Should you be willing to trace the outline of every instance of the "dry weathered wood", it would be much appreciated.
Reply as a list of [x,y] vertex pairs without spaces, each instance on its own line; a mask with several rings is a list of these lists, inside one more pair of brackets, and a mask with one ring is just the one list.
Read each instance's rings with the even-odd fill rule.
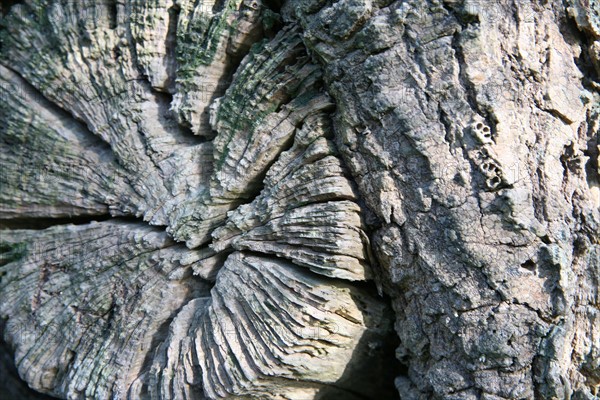
[[[178,316],[178,324],[172,324],[173,330],[158,352],[151,374],[154,390],[165,398],[186,398],[193,389],[180,383],[184,381],[202,386],[207,398],[218,398],[233,394],[240,396],[297,399],[311,398],[330,384],[336,384],[336,389],[348,398],[376,393],[385,389],[384,375],[375,365],[385,357],[387,327],[385,306],[367,292],[338,281],[324,280],[288,262],[267,257],[233,253],[228,258],[218,276],[209,300],[190,302]],[[350,360],[359,365],[370,365],[374,368],[359,386],[351,380],[340,380]]]
[[[390,356],[391,310],[370,289],[356,288],[342,280],[365,280],[369,275],[368,245],[357,196],[330,139],[332,102],[324,90],[321,68],[309,59],[297,26],[272,31],[280,17],[263,3],[233,1],[217,4],[127,2],[124,6],[110,2],[53,3],[31,2],[15,6],[7,17],[2,48],[12,61],[3,63],[3,140],[2,163],[20,167],[3,175],[3,218],[26,225],[37,220],[78,215],[83,218],[140,217],[158,229],[130,220],[60,224],[45,229],[2,231],[1,315],[5,318],[6,338],[21,378],[37,391],[67,398],[215,398],[233,395],[292,398],[335,395],[346,398],[390,391],[394,373],[381,373]],[[47,166],[48,182],[24,181]],[[190,137],[186,129],[215,139],[204,142]],[[167,109],[169,97],[157,92],[173,92],[172,113]],[[39,50],[39,56],[29,57],[30,43]],[[188,248],[168,237],[185,242]]]
[[596,0],[538,1],[246,0],[202,1],[180,0],[27,0],[4,6],[0,29],[0,273],[1,383],[14,396],[32,395],[25,387],[60,398],[203,399],[229,398],[322,399],[398,398],[407,399],[594,399],[600,384],[599,138],[600,134],[600,8]]

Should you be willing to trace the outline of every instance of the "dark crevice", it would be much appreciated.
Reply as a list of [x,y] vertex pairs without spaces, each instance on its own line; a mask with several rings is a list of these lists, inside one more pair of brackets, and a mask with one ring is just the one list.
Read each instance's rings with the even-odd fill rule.
[[536,266],[535,262],[530,259],[521,264],[521,267],[528,270],[532,272],[535,272],[536,268]]
[[[216,0],[214,4],[211,11],[215,14],[222,11],[227,3],[227,0]],[[199,5],[203,6],[205,1],[203,0],[196,0],[196,5],[195,3],[194,7],[198,7],[198,5]]]
[[[583,48],[578,57],[574,57],[574,61],[583,76],[582,83],[585,88],[591,91],[597,91],[597,87],[595,87],[591,81],[599,82],[600,78],[589,54],[590,48],[594,41],[594,38],[587,34],[580,31],[574,18],[565,11],[565,18],[558,20],[559,29],[564,40],[570,45],[576,45]],[[563,11],[572,6],[563,0]]]
[[589,187],[600,187],[600,176],[598,172],[599,170],[600,152],[598,147],[600,144],[598,141],[600,137],[599,133],[593,131],[594,127],[593,118],[597,118],[600,119],[600,115],[594,115],[596,116],[588,115],[588,127],[586,148],[582,152],[588,159],[585,165],[585,173],[587,182]]
[[449,145],[452,146],[455,141],[453,126],[453,125],[447,114],[441,106],[441,105],[439,107],[439,119],[440,121],[443,125],[445,130],[445,134],[444,138]]
[[262,11],[261,15],[263,31],[263,36],[268,39],[273,39],[276,35],[284,26],[281,14],[282,1],[278,0],[270,0],[272,1],[263,0],[263,6],[266,8]]
[[544,244],[548,245],[552,243],[552,242],[548,235],[543,235],[545,236],[540,237],[540,239]]
[[117,60],[122,57],[122,52],[118,45],[113,48],[113,57],[116,61]]
[[177,69],[177,57],[176,53],[177,41],[177,35],[178,23],[181,10],[179,5],[174,5],[168,9],[168,28],[165,42],[166,50],[167,75],[168,79],[166,86],[169,93],[175,93],[175,80]]
[[574,144],[571,144],[564,147],[563,152],[560,156],[559,159],[563,168],[563,174],[565,180],[567,177],[569,172],[572,173],[577,173],[577,171],[579,164],[578,158],[576,157]]
[[[400,340],[394,329],[394,321],[395,317],[390,298],[386,296],[378,296],[376,285],[372,282],[352,282],[353,286],[369,294],[386,305],[385,316],[385,324],[373,326],[367,304],[358,296],[352,295],[353,300],[363,315],[366,325],[368,329],[361,338],[350,361],[347,365],[343,375],[333,385],[320,391],[316,398],[331,400],[337,399],[341,400],[351,398],[335,392],[340,388],[345,388],[348,394],[354,395],[356,399],[373,399],[390,400],[398,398],[398,392],[394,383],[397,376],[408,376],[408,368],[397,359],[395,351],[400,344]],[[377,320],[376,325],[382,322]]]
[[43,394],[37,392],[30,388],[26,382],[21,379],[14,361],[14,352],[4,340],[6,327],[6,321],[0,319],[0,399],[5,400],[54,400],[56,398]]
[[283,4],[283,0],[263,0],[264,5],[272,11],[276,13],[280,13],[281,12],[281,8]]
[[0,16],[5,16],[10,10],[15,5],[24,3],[24,1],[22,0],[3,0],[0,4]]
[[534,214],[535,218],[539,221],[545,221],[548,219],[546,201],[542,194],[542,188],[546,187],[544,168],[543,170],[543,165],[539,165],[535,172],[533,176],[534,189],[532,193],[532,197],[534,210]]
[[[372,400],[372,397],[361,393],[355,390],[349,388],[345,388],[337,384],[329,384],[321,389],[315,397],[316,400]],[[385,400],[385,398],[381,397],[377,397],[378,399]]]
[[117,0],[110,0],[108,5],[109,9],[108,10],[109,28],[112,29],[116,29],[118,24],[118,17]]

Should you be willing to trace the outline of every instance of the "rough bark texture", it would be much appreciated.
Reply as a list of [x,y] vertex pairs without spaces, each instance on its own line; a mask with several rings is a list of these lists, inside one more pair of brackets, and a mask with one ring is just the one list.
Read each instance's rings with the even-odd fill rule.
[[0,28],[0,225],[0,315],[1,319],[0,390],[12,397],[198,399],[239,398],[308,399],[595,399],[600,385],[600,183],[598,162],[600,129],[600,6],[596,0],[533,1],[247,0],[196,1],[188,0],[27,0],[3,4]]

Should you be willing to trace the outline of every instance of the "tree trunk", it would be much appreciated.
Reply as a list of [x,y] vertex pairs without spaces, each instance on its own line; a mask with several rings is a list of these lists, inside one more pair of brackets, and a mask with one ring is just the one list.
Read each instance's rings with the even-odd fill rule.
[[4,341],[0,349],[0,390],[14,397],[197,399],[240,398],[308,399],[595,399],[600,385],[600,247],[599,243],[600,7],[596,0],[533,1],[247,0],[196,1],[188,0],[27,0],[4,5],[0,34],[0,135],[2,139],[0,183],[0,316]]

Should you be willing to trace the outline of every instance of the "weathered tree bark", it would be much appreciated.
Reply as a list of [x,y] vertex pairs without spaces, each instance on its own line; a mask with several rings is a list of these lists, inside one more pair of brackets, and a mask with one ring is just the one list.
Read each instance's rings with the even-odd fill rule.
[[600,8],[596,0],[533,1],[247,0],[198,1],[186,0],[27,0],[4,6],[0,34],[0,164],[0,314],[4,342],[0,348],[0,390],[18,397],[196,399],[239,398],[308,399],[594,399],[600,384],[600,193],[598,160],[600,128]]

